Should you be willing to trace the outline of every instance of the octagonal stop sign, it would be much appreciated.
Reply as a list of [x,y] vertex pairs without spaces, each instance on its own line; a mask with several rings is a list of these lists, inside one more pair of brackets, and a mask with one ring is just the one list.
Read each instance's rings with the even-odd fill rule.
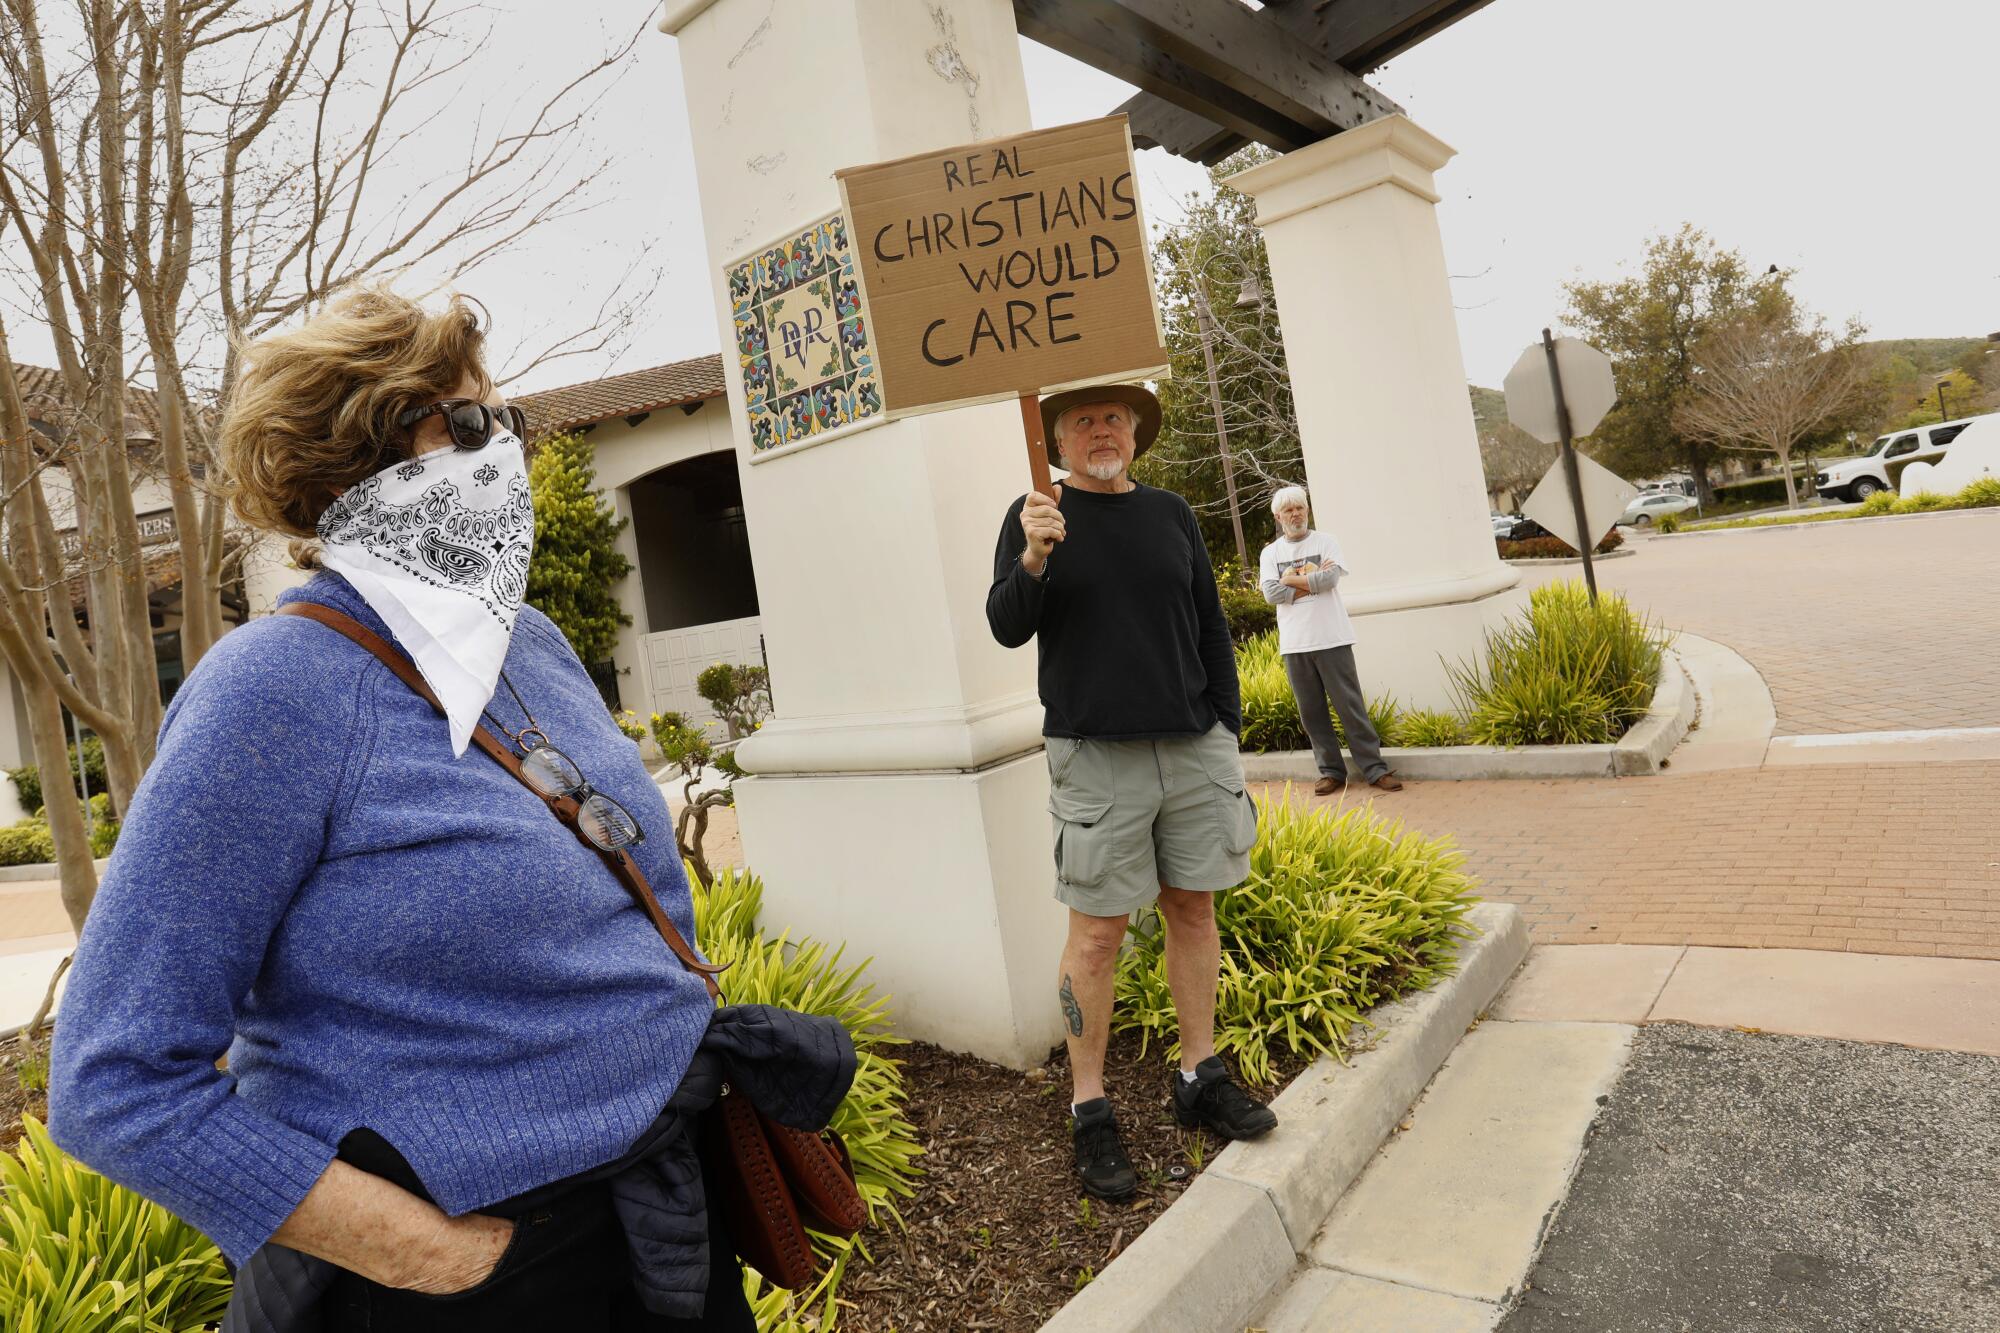
[[[1617,400],[1611,360],[1604,353],[1580,339],[1566,337],[1554,340],[1556,358],[1569,411],[1572,438],[1584,437],[1594,430]],[[1546,444],[1561,442],[1554,391],[1545,347],[1537,342],[1524,351],[1502,383],[1510,422]]]

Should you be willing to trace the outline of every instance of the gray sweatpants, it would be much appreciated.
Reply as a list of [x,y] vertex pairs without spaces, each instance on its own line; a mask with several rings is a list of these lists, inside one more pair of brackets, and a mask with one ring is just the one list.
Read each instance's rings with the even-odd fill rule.
[[1351,645],[1283,656],[1283,662],[1321,775],[1344,778],[1346,774],[1340,750],[1340,742],[1327,707],[1329,698],[1338,714],[1350,749],[1365,782],[1372,782],[1390,771],[1380,752],[1380,742],[1367,713]]

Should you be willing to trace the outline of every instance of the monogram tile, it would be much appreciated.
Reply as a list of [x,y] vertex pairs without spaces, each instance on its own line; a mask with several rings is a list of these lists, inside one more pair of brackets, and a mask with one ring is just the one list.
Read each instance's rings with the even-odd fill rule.
[[731,266],[725,274],[731,301],[733,331],[741,364],[753,451],[762,452],[879,416],[883,401],[844,218],[836,213]]

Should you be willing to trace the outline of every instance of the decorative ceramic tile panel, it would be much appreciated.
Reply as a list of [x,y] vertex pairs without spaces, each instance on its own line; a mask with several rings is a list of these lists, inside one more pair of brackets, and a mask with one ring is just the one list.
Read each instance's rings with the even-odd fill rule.
[[836,213],[777,245],[732,266],[727,272],[736,344],[741,362],[753,449],[758,452],[785,446],[875,417],[882,412],[882,396],[862,309],[844,218]]

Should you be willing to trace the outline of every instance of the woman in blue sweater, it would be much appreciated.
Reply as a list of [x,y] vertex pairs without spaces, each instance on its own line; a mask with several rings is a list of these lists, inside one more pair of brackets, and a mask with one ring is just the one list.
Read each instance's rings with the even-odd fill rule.
[[[221,639],[176,694],[81,939],[55,1037],[49,1121],[59,1145],[198,1226],[241,1269],[230,1329],[751,1329],[734,1253],[693,1165],[694,1121],[717,1081],[695,1059],[718,1012],[600,856],[492,757],[467,746],[480,722],[522,755],[546,741],[603,797],[584,812],[593,842],[630,852],[684,938],[694,937],[690,896],[662,797],[559,630],[523,600],[532,527],[519,411],[503,406],[482,366],[479,322],[459,301],[437,314],[381,291],[358,291],[297,330],[253,344],[229,407],[222,440],[237,512],[257,526],[315,540],[321,573],[287,596],[342,611],[413,657],[446,717],[351,640],[298,614],[260,618]],[[852,1045],[807,1019],[790,1028],[757,1015],[763,1057],[815,1092],[801,1118],[830,1116],[853,1073]],[[651,1249],[627,1199],[650,1190]]]

